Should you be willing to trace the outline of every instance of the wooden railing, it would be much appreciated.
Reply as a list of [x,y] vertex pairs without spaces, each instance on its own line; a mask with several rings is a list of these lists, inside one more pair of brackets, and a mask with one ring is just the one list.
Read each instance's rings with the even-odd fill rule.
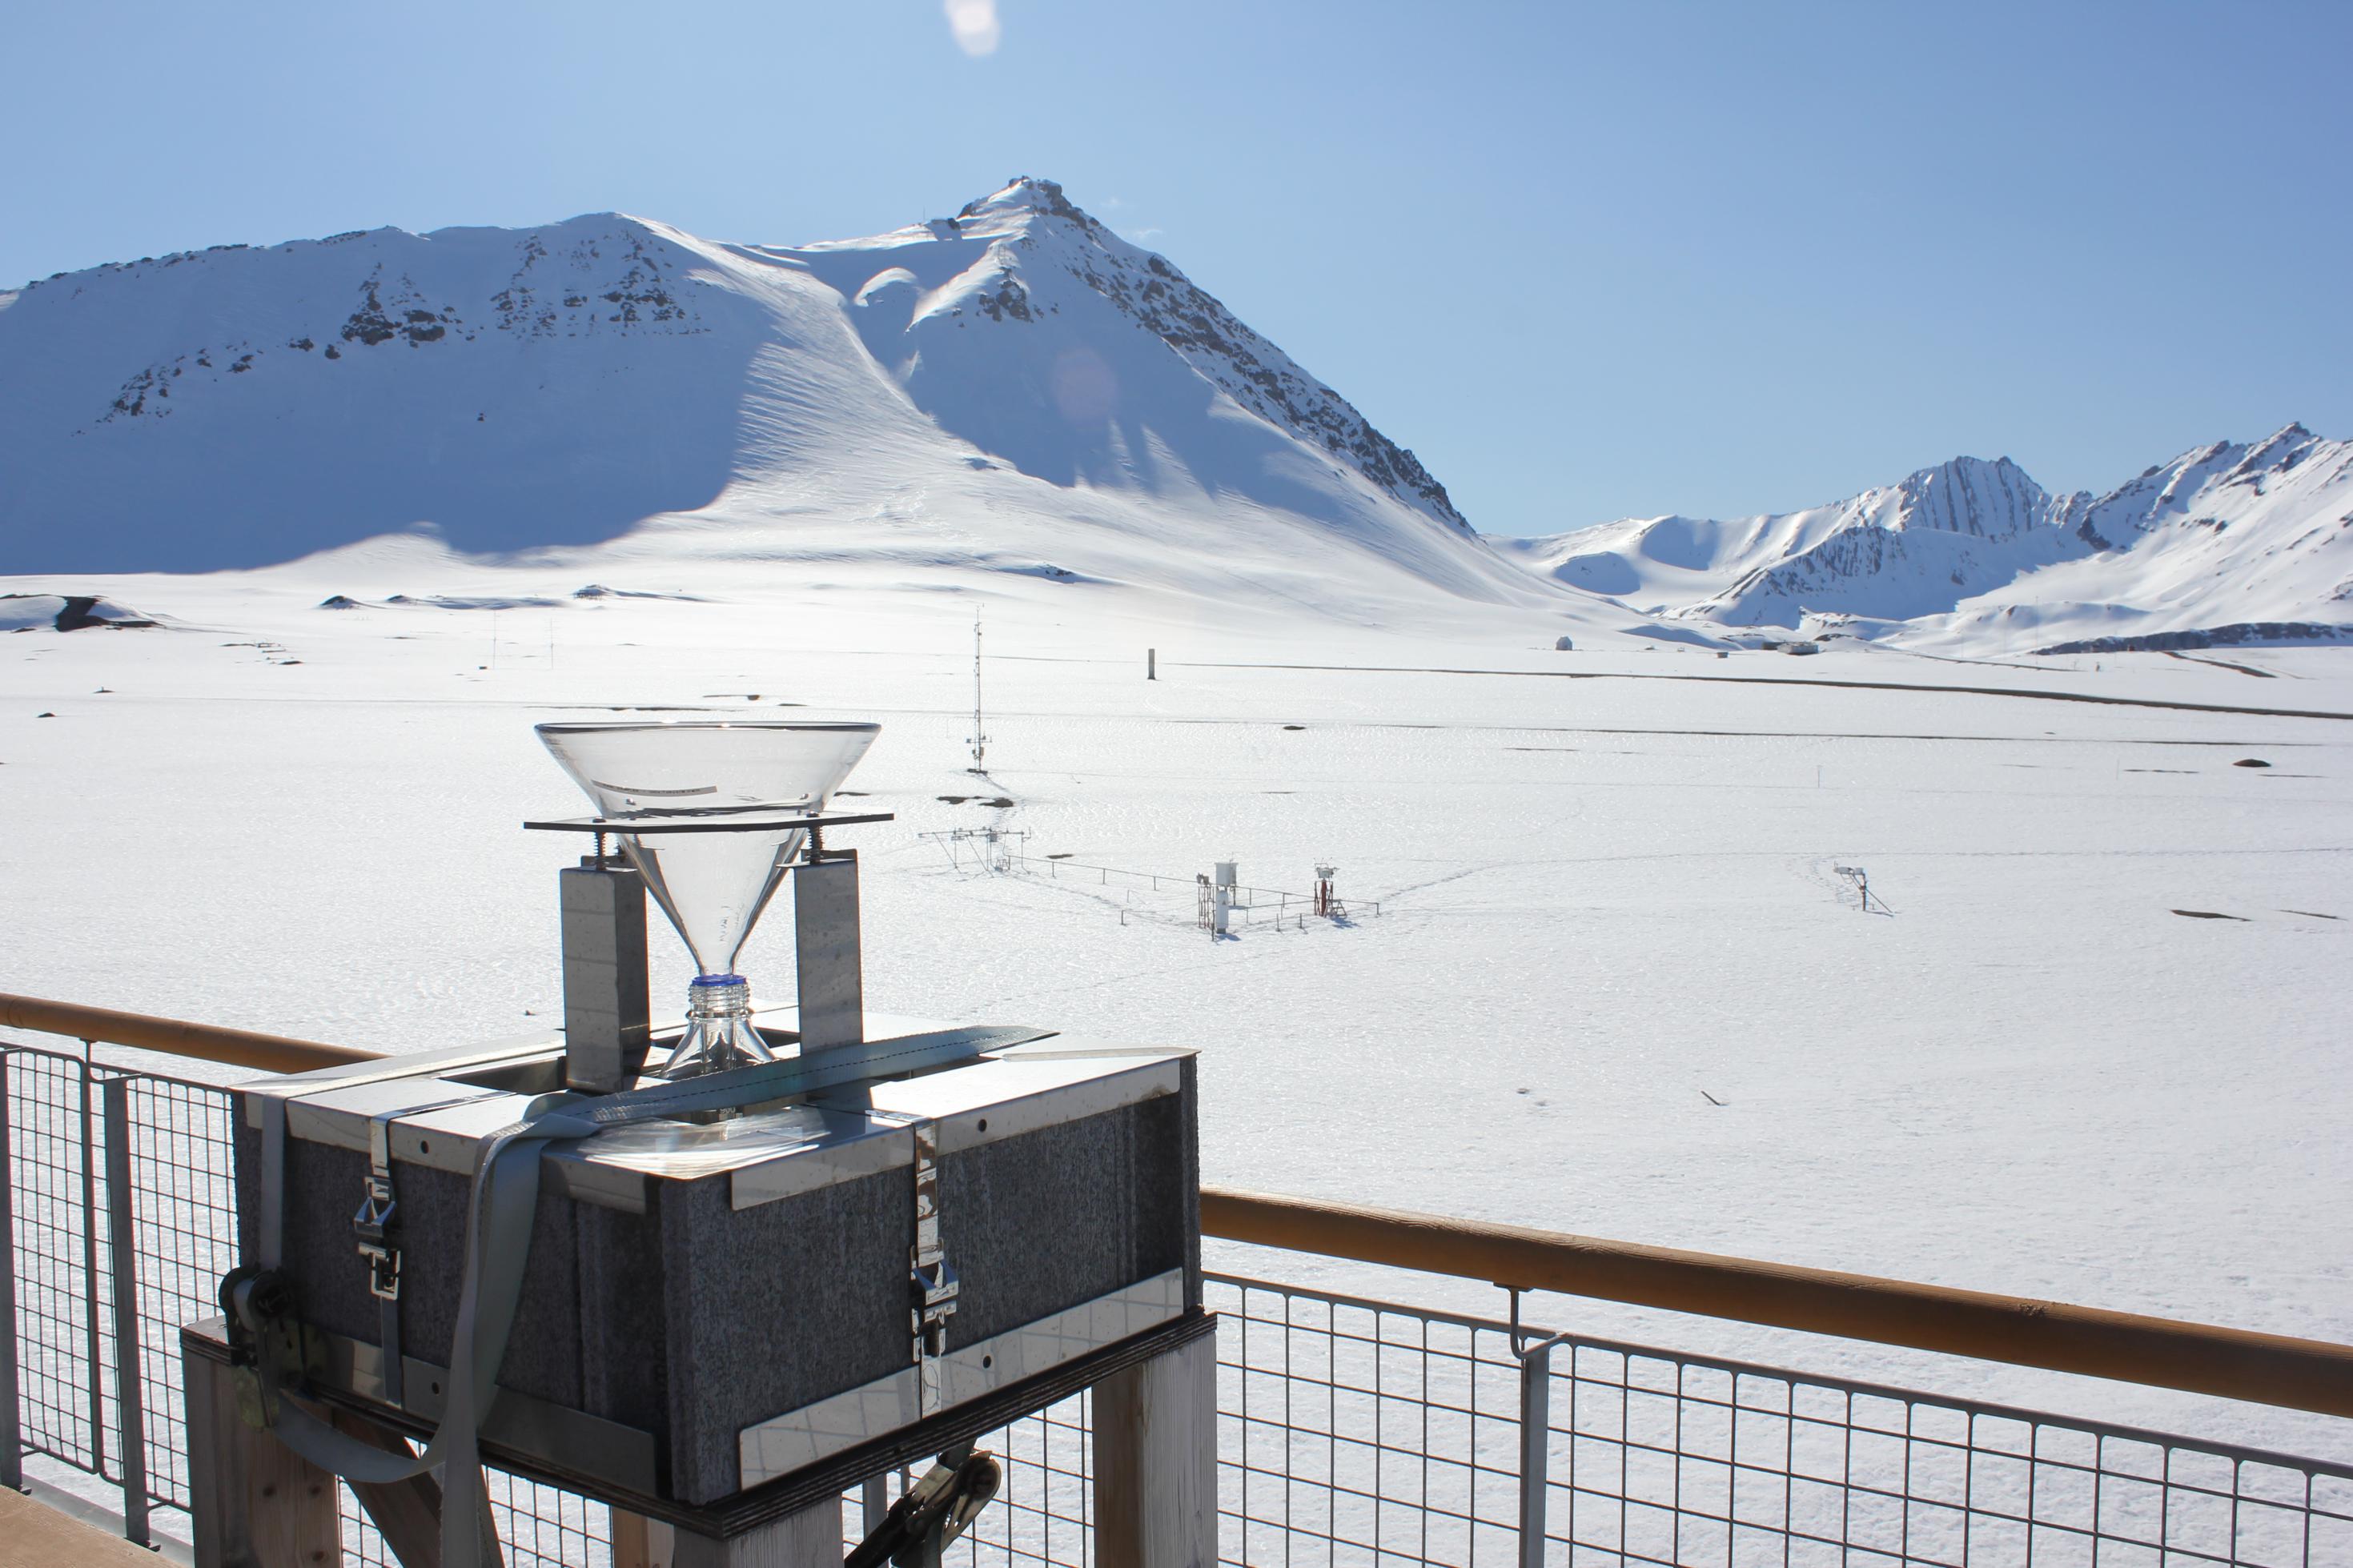
[[0,993],[0,1026],[248,1068],[266,1072],[292,1073],[375,1059],[381,1052]]
[[[1200,1194],[1203,1233],[1224,1239],[1559,1293],[2273,1405],[2338,1416],[2353,1416],[2353,1346],[1990,1293],[1357,1205],[1208,1187]],[[383,1053],[0,993],[0,1026],[278,1072],[294,1072],[374,1059]]]
[[1549,1291],[2158,1386],[2353,1417],[2353,1346],[1957,1289],[1385,1209],[1205,1187],[1202,1193],[1203,1232],[1228,1239],[1489,1281],[1506,1288]]

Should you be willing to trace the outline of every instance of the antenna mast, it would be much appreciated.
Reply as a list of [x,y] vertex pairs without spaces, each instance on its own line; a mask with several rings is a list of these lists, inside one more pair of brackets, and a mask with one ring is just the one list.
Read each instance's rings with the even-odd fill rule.
[[973,764],[967,771],[973,774],[986,775],[985,754],[988,738],[984,730],[982,689],[982,627],[980,616],[976,611],[974,630],[975,657],[974,661],[975,710],[970,744],[972,750]]

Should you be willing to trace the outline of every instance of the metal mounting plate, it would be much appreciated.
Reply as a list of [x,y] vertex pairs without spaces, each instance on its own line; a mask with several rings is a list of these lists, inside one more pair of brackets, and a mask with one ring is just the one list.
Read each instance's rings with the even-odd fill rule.
[[620,818],[589,817],[569,819],[527,820],[522,826],[528,830],[568,831],[605,835],[647,835],[677,833],[777,831],[815,827],[819,828],[895,821],[895,813],[807,816],[786,813],[729,815],[716,812],[709,816],[666,816],[659,818]]

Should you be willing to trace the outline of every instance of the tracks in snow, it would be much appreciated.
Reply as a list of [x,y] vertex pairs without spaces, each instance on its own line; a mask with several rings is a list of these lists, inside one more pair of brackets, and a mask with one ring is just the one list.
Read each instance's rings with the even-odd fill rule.
[[2207,703],[2168,700],[1990,687],[1796,677],[1757,677],[1557,670],[1546,671],[1446,667],[1403,667],[1216,661],[1172,661],[1167,668],[1286,670],[1341,673],[1421,674],[1575,680],[1632,680],[1778,686],[1912,693],[1929,692],[2246,716],[2353,721],[2353,713]]

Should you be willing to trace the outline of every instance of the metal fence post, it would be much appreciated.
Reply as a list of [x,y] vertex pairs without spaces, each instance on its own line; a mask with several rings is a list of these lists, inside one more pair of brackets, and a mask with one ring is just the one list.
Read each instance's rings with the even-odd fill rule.
[[84,1057],[76,1060],[76,1094],[80,1139],[79,1171],[80,1186],[81,1294],[85,1363],[87,1371],[86,1411],[93,1472],[107,1479],[107,1435],[103,1416],[102,1369],[104,1363],[97,1289],[100,1268],[96,1238],[98,1205],[97,1192],[98,1128],[92,1102],[94,1077],[88,1056],[95,1049],[91,1041],[83,1040]]
[[103,1112],[117,1397],[125,1537],[141,1546],[151,1544],[148,1520],[149,1502],[143,1425],[142,1373],[139,1331],[135,1219],[132,1202],[128,1079],[115,1075],[103,1080]]
[[10,1146],[9,1053],[0,1052],[0,1484],[17,1491],[23,1488],[17,1349],[17,1304],[16,1289],[16,1258],[13,1206],[14,1173]]
[[1518,1561],[1522,1568],[1543,1568],[1546,1557],[1546,1510],[1548,1479],[1550,1357],[1555,1341],[1546,1340],[1520,1352],[1520,1531]]

